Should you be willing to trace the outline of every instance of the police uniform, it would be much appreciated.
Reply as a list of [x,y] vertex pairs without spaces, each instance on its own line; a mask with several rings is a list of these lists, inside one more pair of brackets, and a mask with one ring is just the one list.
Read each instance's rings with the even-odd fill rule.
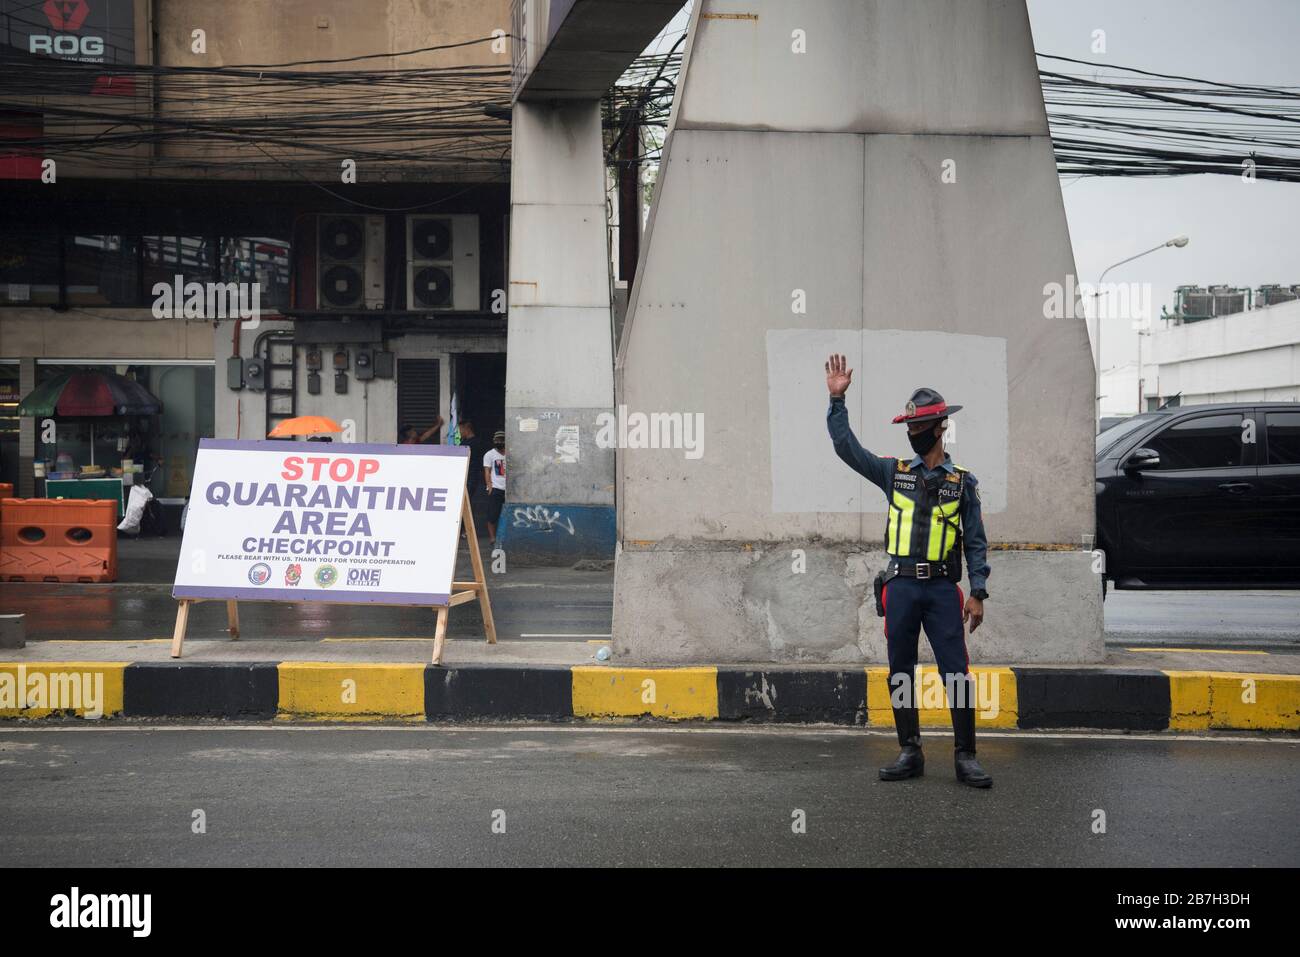
[[[918,707],[913,693],[920,631],[924,627],[948,696],[955,738],[955,765],[958,781],[977,787],[990,787],[992,780],[975,759],[975,704],[963,618],[965,597],[959,584],[963,551],[968,563],[973,597],[987,598],[987,548],[976,477],[945,454],[937,468],[929,469],[920,453],[908,459],[875,456],[861,446],[851,431],[843,396],[832,396],[827,425],[838,456],[884,491],[888,505],[884,544],[889,557],[878,604],[883,606],[890,672],[891,705],[901,750],[898,760],[880,771],[883,781],[919,776],[924,772]],[[962,408],[948,405],[936,390],[918,389],[894,423],[939,423]]]

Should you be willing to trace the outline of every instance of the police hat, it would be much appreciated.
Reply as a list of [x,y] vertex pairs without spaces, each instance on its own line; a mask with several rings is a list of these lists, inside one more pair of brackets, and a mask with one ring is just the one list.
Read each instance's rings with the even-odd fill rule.
[[923,387],[914,392],[906,404],[904,412],[892,419],[892,423],[916,423],[940,420],[960,410],[962,405],[949,406],[941,395],[935,390]]

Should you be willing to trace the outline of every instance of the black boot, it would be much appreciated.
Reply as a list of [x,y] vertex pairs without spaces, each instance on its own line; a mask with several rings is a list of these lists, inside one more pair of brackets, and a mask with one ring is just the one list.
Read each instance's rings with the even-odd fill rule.
[[910,708],[896,708],[892,710],[901,751],[899,755],[893,763],[879,770],[880,780],[890,781],[922,776],[924,769],[924,757],[922,752],[918,709],[914,707]]
[[975,707],[952,707],[951,711],[955,742],[955,767],[957,780],[972,787],[987,788],[992,786],[993,779],[981,766],[976,758],[975,731]]

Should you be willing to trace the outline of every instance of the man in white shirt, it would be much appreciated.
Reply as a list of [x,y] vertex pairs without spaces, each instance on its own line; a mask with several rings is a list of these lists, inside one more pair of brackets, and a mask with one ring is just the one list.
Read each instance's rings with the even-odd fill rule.
[[494,544],[500,516],[505,500],[506,478],[505,432],[496,431],[493,438],[494,445],[483,457],[483,468],[484,480],[488,497],[487,522],[490,544]]

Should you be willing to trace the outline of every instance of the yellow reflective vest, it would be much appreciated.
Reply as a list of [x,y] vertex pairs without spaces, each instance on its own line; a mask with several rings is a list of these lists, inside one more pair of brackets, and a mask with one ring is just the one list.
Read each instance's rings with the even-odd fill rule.
[[912,469],[908,463],[898,459],[892,478],[886,532],[886,551],[892,556],[917,562],[944,561],[949,557],[960,533],[960,506],[967,470],[957,465],[954,473],[944,472],[936,490],[928,489],[920,469]]

